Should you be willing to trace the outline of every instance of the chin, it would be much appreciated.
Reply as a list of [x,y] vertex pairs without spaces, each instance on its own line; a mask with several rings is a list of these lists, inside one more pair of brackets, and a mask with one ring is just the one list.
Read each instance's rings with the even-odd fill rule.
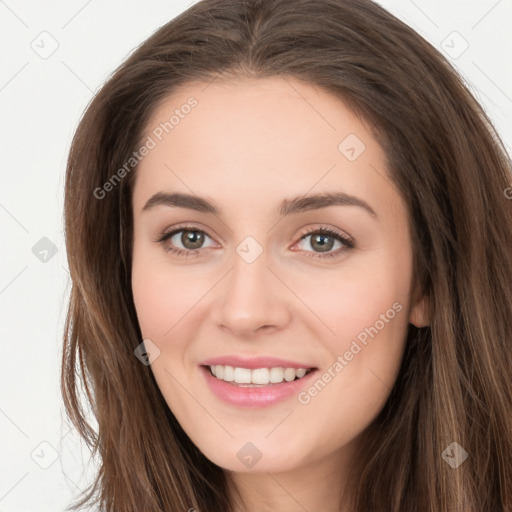
[[285,453],[277,447],[272,447],[272,454],[267,453],[269,448],[262,447],[262,442],[258,445],[249,441],[240,442],[238,441],[229,446],[224,445],[222,452],[215,450],[213,452],[202,450],[201,451],[210,461],[225,470],[238,473],[253,473],[270,472],[275,473],[293,470],[300,466],[300,461],[291,457],[291,454]]

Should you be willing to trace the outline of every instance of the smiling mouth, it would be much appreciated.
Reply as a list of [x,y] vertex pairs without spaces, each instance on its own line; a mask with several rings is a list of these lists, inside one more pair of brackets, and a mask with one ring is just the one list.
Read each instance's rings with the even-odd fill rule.
[[208,365],[205,366],[213,377],[233,385],[243,387],[259,387],[277,385],[298,380],[315,370],[317,368],[288,368],[278,367],[251,369],[224,365]]

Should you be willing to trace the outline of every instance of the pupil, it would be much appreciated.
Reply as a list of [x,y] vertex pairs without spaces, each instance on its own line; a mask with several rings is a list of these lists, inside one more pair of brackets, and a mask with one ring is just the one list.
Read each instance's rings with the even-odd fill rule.
[[[318,241],[319,245],[316,247],[320,249],[320,252],[326,252],[332,249],[334,241],[332,237],[320,234],[318,234],[312,238],[312,243],[313,247]],[[329,240],[326,243],[325,240]]]
[[182,240],[183,245],[187,248],[192,249],[200,248],[203,242],[204,238],[203,234],[196,231],[184,231],[182,235]]

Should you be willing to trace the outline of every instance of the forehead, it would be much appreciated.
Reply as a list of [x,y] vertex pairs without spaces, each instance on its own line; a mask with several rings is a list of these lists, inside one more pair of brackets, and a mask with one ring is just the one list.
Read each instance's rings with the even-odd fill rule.
[[392,191],[386,172],[386,157],[367,124],[356,116],[339,98],[321,88],[287,77],[270,77],[263,79],[244,78],[189,84],[177,89],[158,105],[147,124],[142,140],[152,140],[152,148],[138,165],[133,204],[142,207],[142,201],[159,190],[170,189],[189,193],[200,192],[222,199],[228,197],[240,204],[276,202],[286,196],[342,189],[346,192],[370,197],[372,193],[383,194],[385,185]]

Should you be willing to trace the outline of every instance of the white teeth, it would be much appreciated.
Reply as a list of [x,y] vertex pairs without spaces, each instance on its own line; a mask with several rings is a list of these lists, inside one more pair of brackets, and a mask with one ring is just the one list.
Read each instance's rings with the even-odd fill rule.
[[291,368],[286,368],[284,371],[284,379],[287,381],[291,381],[295,379],[295,369]]
[[265,368],[260,368],[262,369],[255,369],[251,371],[251,382],[254,384],[267,384],[270,382],[269,379],[270,372],[269,369]]
[[282,367],[250,369],[245,368],[219,365],[212,365],[210,368],[213,375],[218,378],[227,382],[233,382],[239,384],[252,384],[259,385],[276,384],[280,383],[284,380],[288,382],[295,380],[295,378],[301,378],[311,371],[303,368],[299,369],[291,368],[282,368]]
[[283,381],[284,377],[284,372],[283,368],[277,367],[273,368],[271,368],[269,374],[269,379],[270,383],[279,383]]
[[237,367],[234,370],[234,381],[237,383],[247,383],[247,384],[251,383],[251,370],[249,369]]
[[224,369],[224,374],[223,379],[228,382],[231,382],[235,380],[235,372],[234,367],[230,366],[225,366]]

